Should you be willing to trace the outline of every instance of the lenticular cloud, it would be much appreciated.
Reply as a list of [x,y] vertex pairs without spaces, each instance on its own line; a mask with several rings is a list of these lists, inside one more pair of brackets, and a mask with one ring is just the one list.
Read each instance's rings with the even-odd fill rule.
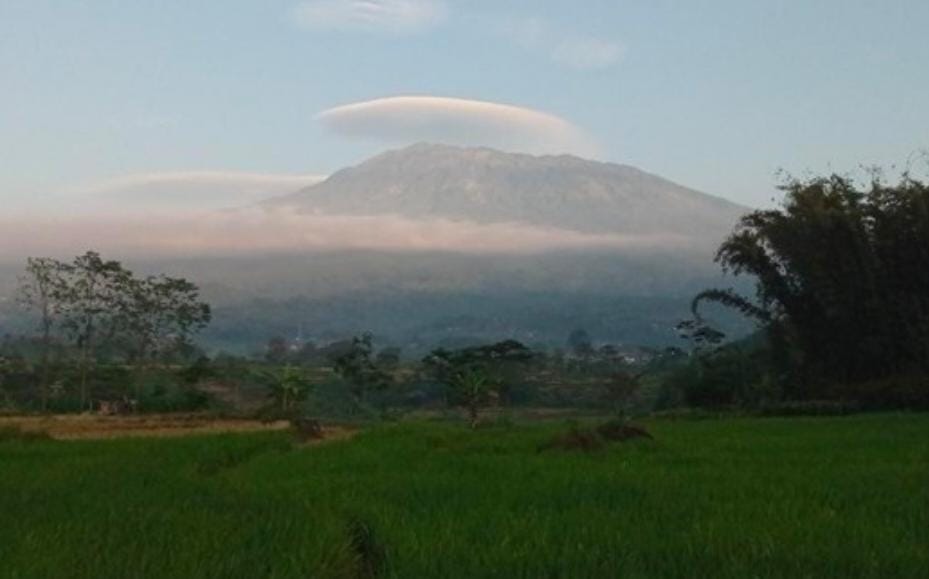
[[201,211],[249,205],[277,195],[287,194],[325,179],[323,175],[258,173],[235,171],[175,171],[153,173],[133,174],[70,187],[55,193],[53,197],[55,208],[62,212],[87,214],[150,211]]
[[471,146],[487,146],[507,150],[539,154],[553,154],[568,153],[589,157],[597,156],[598,148],[592,139],[578,127],[557,116],[527,108],[491,102],[432,96],[398,96],[349,104],[329,109],[317,115],[317,119],[329,129],[344,136],[368,138],[399,144],[421,141],[438,142]]

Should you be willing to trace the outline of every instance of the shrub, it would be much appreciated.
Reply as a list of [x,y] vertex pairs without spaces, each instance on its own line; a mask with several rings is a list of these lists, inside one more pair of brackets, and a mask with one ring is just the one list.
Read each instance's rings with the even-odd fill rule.
[[604,441],[595,431],[572,426],[568,432],[556,435],[550,440],[540,445],[537,449],[539,452],[549,450],[558,450],[569,451],[578,450],[588,452],[599,450],[604,446]]
[[598,426],[596,429],[597,434],[605,440],[622,442],[633,439],[642,438],[653,439],[650,433],[643,427],[630,424],[622,420],[615,419]]
[[0,443],[9,441],[32,442],[47,440],[51,440],[50,436],[47,432],[26,430],[16,426],[0,426]]

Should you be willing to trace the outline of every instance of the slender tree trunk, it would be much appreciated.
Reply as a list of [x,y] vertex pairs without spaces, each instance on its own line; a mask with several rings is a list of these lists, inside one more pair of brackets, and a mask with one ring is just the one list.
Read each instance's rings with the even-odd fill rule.
[[42,367],[40,386],[40,393],[41,409],[44,413],[48,408],[50,376],[50,360],[51,338],[51,322],[50,315],[48,311],[48,305],[43,305],[43,324],[42,347],[41,358],[40,362]]
[[94,329],[92,321],[88,321],[84,329],[84,334],[81,340],[80,375],[80,405],[82,410],[92,410],[92,401],[90,405],[88,409],[89,395],[87,384],[88,369],[93,351],[93,335]]
[[82,411],[87,410],[87,389],[86,385],[87,381],[87,348],[86,344],[82,344],[81,348],[80,369],[80,407]]
[[147,345],[142,344],[139,349],[138,357],[136,363],[137,367],[136,372],[135,389],[135,397],[137,401],[141,399],[143,384],[146,375],[147,365],[146,361],[147,357]]

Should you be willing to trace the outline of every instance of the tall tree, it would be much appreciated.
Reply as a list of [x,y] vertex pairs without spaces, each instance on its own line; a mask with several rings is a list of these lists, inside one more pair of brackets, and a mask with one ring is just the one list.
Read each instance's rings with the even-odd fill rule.
[[66,298],[64,275],[66,267],[58,260],[46,257],[35,258],[30,256],[27,261],[24,275],[20,278],[18,299],[22,305],[38,312],[41,337],[40,358],[40,371],[39,396],[43,410],[47,408],[50,380],[50,359],[53,330],[61,312]]
[[876,173],[868,185],[862,188],[849,178],[836,175],[788,182],[783,188],[787,195],[781,208],[751,212],[743,218],[735,232],[721,245],[716,259],[727,271],[756,277],[757,300],[753,302],[728,290],[711,290],[696,296],[694,310],[702,300],[716,301],[738,309],[758,320],[768,333],[786,377],[788,392],[795,396],[812,396],[828,385],[860,383],[897,374],[929,374],[929,186],[905,173],[897,184],[889,184]]
[[211,319],[211,307],[200,300],[198,287],[185,279],[160,275],[143,278],[123,277],[118,288],[119,303],[118,310],[119,322],[131,345],[131,357],[138,371],[137,394],[141,387],[141,378],[151,360],[171,347],[184,344],[192,334],[205,327]]
[[89,251],[78,257],[67,267],[67,283],[65,289],[66,297],[62,324],[74,341],[79,353],[79,391],[81,408],[86,408],[88,404],[87,373],[94,359],[94,349],[99,332],[113,320],[119,304],[120,290],[126,287],[131,275],[118,261],[103,260],[97,252]]
[[363,406],[369,393],[386,390],[393,382],[392,376],[377,364],[374,356],[373,335],[367,332],[359,336],[354,337],[349,348],[335,358],[334,366],[335,370],[349,385],[349,390],[357,406]]

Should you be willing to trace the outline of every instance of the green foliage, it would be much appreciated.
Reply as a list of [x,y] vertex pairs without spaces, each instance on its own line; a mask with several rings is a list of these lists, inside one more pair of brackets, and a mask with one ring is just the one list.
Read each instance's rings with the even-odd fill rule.
[[574,329],[569,335],[567,341],[567,346],[574,355],[583,358],[592,355],[594,350],[591,339],[587,331],[583,329]]
[[[815,398],[829,395],[850,396],[854,384],[882,380],[895,375],[929,376],[929,186],[905,174],[898,183],[891,185],[875,174],[868,187],[861,188],[848,178],[835,175],[784,184],[786,198],[781,209],[759,210],[744,217],[736,231],[720,247],[717,259],[731,273],[752,275],[757,281],[756,305],[730,291],[714,290],[701,293],[695,301],[710,300],[734,307],[758,320],[766,330],[779,368],[779,379],[790,398]],[[917,398],[920,405],[929,405],[929,381],[924,381],[923,391]]]
[[118,306],[118,329],[131,344],[130,349],[132,359],[138,364],[144,366],[153,358],[185,343],[191,334],[205,327],[211,321],[211,310],[209,305],[199,300],[199,291],[196,285],[184,279],[161,275],[142,278],[128,277],[120,291]]
[[657,409],[666,409],[685,405],[703,408],[756,407],[781,400],[783,395],[779,385],[771,377],[776,371],[770,360],[770,349],[763,337],[755,336],[748,339],[728,344],[709,351],[698,351],[685,362],[667,373],[663,379],[662,390],[656,405]]
[[51,377],[51,362],[50,357],[52,348],[53,332],[64,306],[65,268],[64,264],[52,258],[37,258],[29,257],[26,262],[25,273],[21,276],[18,291],[18,300],[25,308],[37,311],[39,316],[41,352],[39,364],[41,376],[38,386],[38,396],[41,400],[41,406],[43,410],[47,408],[50,393]]
[[480,409],[505,397],[507,390],[518,377],[519,373],[533,357],[532,351],[516,340],[507,340],[488,345],[468,348],[452,351],[439,348],[423,359],[423,365],[432,378],[446,387],[446,398],[449,405],[465,407],[471,428],[477,427]]
[[131,280],[131,273],[116,261],[105,261],[95,252],[89,251],[83,255],[76,257],[71,264],[62,266],[65,274],[59,293],[63,306],[62,325],[79,351],[78,357],[80,409],[88,409],[91,405],[87,385],[89,366],[94,362],[94,350],[99,332],[114,331],[116,318],[119,312],[120,290]]
[[392,385],[393,381],[391,374],[378,365],[374,357],[373,337],[369,332],[353,338],[349,348],[334,358],[334,368],[336,372],[348,384],[348,389],[359,408],[363,408],[367,402],[368,396],[372,393],[384,392]]
[[51,258],[28,258],[19,289],[20,301],[28,308],[36,312],[40,322],[37,393],[41,409],[49,409],[49,403],[79,410],[92,409],[93,398],[100,398],[109,385],[97,383],[95,369],[100,360],[128,362],[136,366],[136,399],[145,394],[145,372],[153,363],[188,358],[197,350],[190,345],[190,336],[205,327],[211,319],[210,307],[199,299],[199,290],[194,284],[184,279],[161,275],[138,278],[116,261],[102,259],[96,252],[89,251],[67,264]]
[[302,369],[291,366],[286,366],[274,372],[269,379],[269,396],[276,410],[282,416],[292,416],[298,413],[300,404],[307,399],[312,389],[312,385]]

